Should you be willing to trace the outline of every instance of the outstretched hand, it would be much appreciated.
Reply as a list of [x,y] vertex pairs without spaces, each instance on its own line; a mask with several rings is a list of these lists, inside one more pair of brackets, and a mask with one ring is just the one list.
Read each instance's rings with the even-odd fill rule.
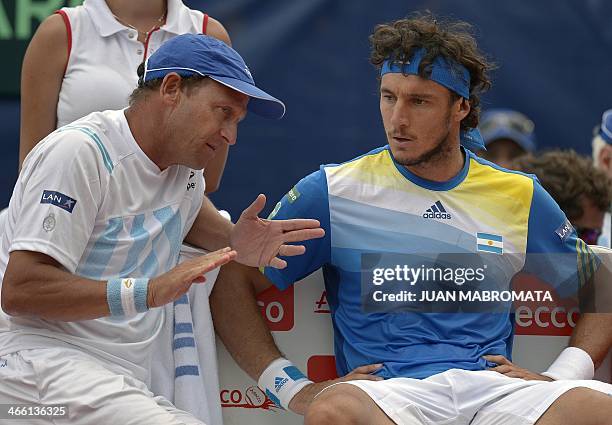
[[233,260],[236,256],[236,252],[227,247],[183,262],[167,272],[155,278],[150,280],[147,296],[147,306],[150,308],[159,307],[176,300],[188,291],[192,284],[205,282],[205,274],[214,269]]
[[502,355],[486,355],[482,357],[488,361],[498,364],[496,367],[488,369],[489,370],[495,371],[511,378],[520,378],[526,380],[535,380],[552,381],[552,379],[546,376],[535,373],[514,364]]
[[249,266],[258,267],[270,266],[279,269],[285,268],[288,264],[279,256],[294,256],[303,254],[305,250],[304,245],[289,245],[288,242],[298,242],[323,237],[325,233],[318,220],[308,219],[273,220],[263,219],[258,216],[265,206],[266,200],[265,195],[260,194],[251,205],[244,210],[232,230],[230,237],[230,245],[238,253],[236,261]]

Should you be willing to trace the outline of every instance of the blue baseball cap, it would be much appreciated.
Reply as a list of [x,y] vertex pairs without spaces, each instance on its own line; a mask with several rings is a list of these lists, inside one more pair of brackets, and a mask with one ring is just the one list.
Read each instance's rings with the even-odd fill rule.
[[612,108],[603,113],[601,125],[598,128],[598,133],[601,138],[608,144],[612,144]]
[[535,126],[532,120],[520,112],[508,109],[491,109],[484,112],[480,120],[479,127],[486,146],[495,140],[504,139],[510,139],[516,143],[527,152],[532,152],[536,150],[536,139],[534,131]]
[[166,75],[173,72],[183,77],[199,75],[208,77],[232,89],[249,96],[250,100],[247,109],[263,117],[279,119],[285,115],[285,106],[282,102],[255,86],[254,80],[244,60],[235,50],[216,38],[202,34],[183,34],[168,40],[146,60],[144,74],[142,78],[144,82],[162,78]]

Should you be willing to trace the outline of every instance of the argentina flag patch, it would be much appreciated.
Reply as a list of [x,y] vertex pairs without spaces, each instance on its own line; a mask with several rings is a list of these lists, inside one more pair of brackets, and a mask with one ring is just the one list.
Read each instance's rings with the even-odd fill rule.
[[477,232],[477,251],[484,252],[488,252],[498,254],[503,254],[503,237],[500,235],[485,233]]

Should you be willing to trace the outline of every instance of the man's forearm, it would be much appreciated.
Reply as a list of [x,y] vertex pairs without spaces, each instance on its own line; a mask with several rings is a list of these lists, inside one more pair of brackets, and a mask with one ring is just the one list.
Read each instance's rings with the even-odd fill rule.
[[590,355],[596,368],[602,363],[612,344],[612,314],[606,313],[584,313],[578,322],[572,334],[569,345],[575,347],[582,349]]
[[233,225],[230,221],[221,216],[210,200],[205,196],[198,215],[185,239],[187,243],[209,251],[214,251],[230,245],[230,235]]
[[256,303],[254,284],[253,280],[266,279],[257,270],[233,262],[222,268],[210,298],[212,314],[215,330],[238,365],[256,381],[266,367],[275,359],[282,356],[276,345]]
[[27,251],[14,251],[10,256],[4,278],[1,297],[3,310],[8,314],[15,316],[34,316],[49,320],[70,321],[89,320],[109,316],[110,312],[107,301],[106,282],[96,281],[73,275],[61,269],[59,264],[49,257],[43,254]]

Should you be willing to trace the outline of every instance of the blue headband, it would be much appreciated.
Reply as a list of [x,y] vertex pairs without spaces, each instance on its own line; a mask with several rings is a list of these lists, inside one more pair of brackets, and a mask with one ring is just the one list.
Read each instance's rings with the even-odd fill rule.
[[[436,56],[431,65],[431,73],[428,79],[436,82],[466,99],[469,99],[470,83],[470,73],[464,66],[443,56]],[[402,61],[389,59],[385,60],[381,68],[381,77],[387,73],[398,73],[419,75],[419,66],[426,53],[425,48],[418,48],[408,62],[402,68]]]
[[[429,79],[456,93],[465,99],[469,99],[470,85],[470,73],[464,66],[443,56],[436,56],[431,65],[431,72],[428,78]],[[419,75],[419,66],[426,53],[425,48],[418,48],[411,58],[403,65],[402,61],[388,59],[383,62],[380,72],[381,77],[388,73],[398,73]],[[462,145],[469,150],[476,151],[485,149],[484,141],[478,128],[467,131],[462,131],[460,135],[460,140]]]

